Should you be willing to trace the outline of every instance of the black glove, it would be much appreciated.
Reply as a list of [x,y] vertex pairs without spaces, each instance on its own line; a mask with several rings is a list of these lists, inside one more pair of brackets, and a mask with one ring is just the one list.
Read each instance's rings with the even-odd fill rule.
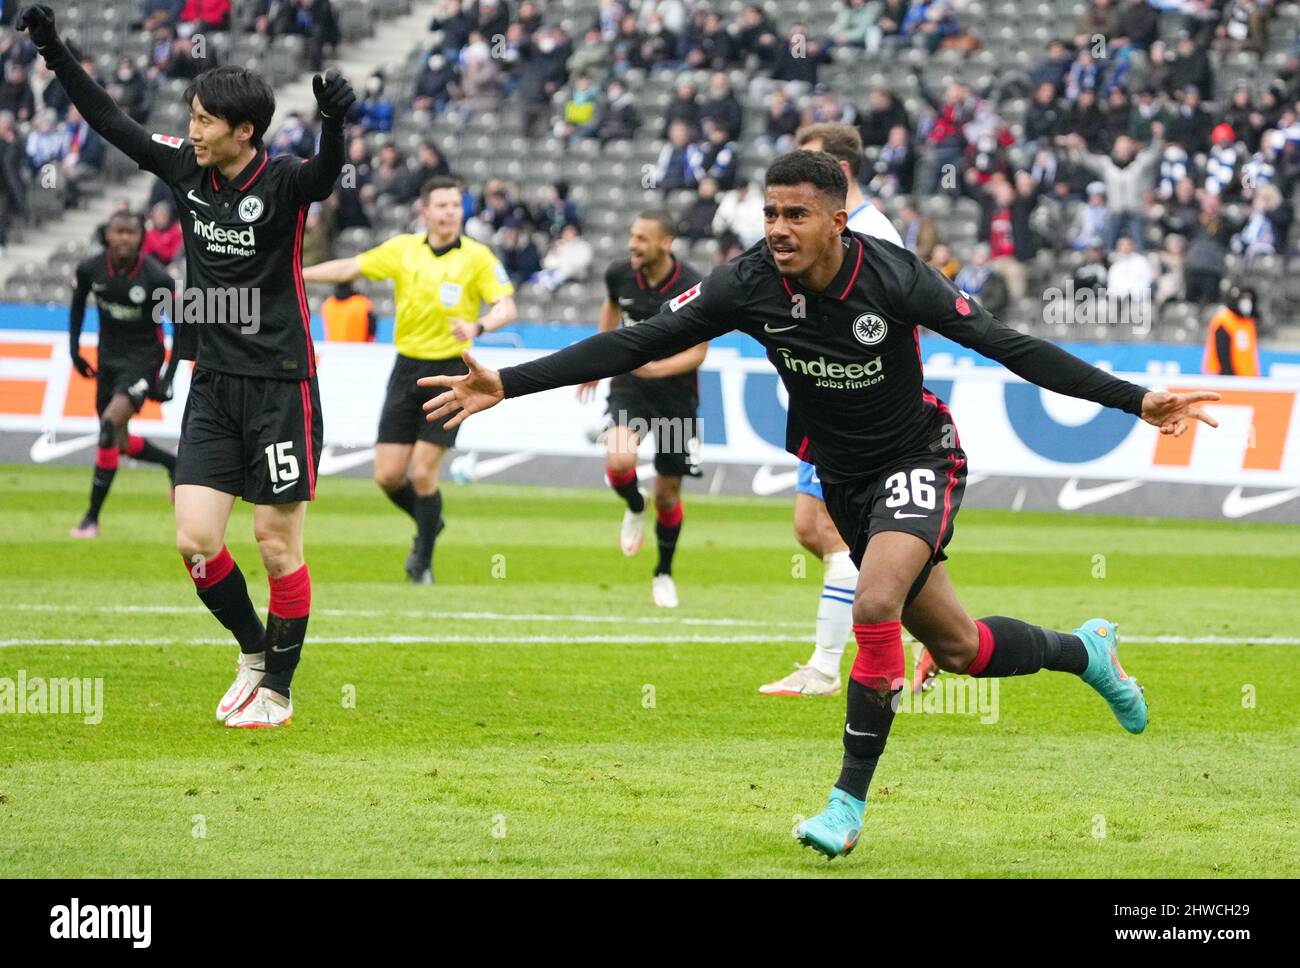
[[42,4],[35,4],[26,7],[20,12],[16,25],[17,29],[21,31],[25,30],[39,49],[58,41],[55,25],[55,15],[50,6]]
[[89,362],[78,352],[73,351],[71,356],[74,369],[84,378],[95,378],[96,372]]
[[338,71],[331,69],[324,76],[316,75],[313,80],[313,90],[321,117],[326,119],[342,121],[356,100],[356,96],[349,84]]
[[158,402],[166,402],[171,400],[174,394],[172,377],[164,375],[155,382],[147,395],[149,398]]

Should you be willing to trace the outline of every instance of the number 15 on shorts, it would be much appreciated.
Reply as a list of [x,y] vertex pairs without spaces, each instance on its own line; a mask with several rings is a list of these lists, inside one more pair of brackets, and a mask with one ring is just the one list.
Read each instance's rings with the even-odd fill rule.
[[293,440],[278,442],[267,446],[265,450],[273,492],[278,494],[298,483],[300,473],[298,461],[292,452]]

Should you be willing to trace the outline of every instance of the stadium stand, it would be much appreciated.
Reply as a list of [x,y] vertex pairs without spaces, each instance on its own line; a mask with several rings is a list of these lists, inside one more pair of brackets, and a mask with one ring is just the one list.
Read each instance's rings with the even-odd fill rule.
[[[1272,343],[1300,343],[1297,238],[1290,232],[1300,174],[1300,5],[1254,0],[814,0],[761,4],[668,0],[440,0],[409,5],[429,29],[371,62],[372,76],[350,78],[365,93],[348,149],[357,177],[311,217],[307,261],[351,255],[417,223],[412,201],[424,177],[449,170],[466,181],[467,232],[494,245],[520,283],[520,319],[591,324],[599,313],[602,265],[623,251],[627,226],[637,210],[666,204],[685,224],[678,246],[701,266],[731,255],[762,233],[755,182],[800,124],[831,119],[857,125],[867,149],[859,181],[924,257],[934,256],[1013,325],[1054,339],[1200,342],[1213,305],[1230,282],[1249,284],[1263,295],[1262,330]],[[126,58],[147,78],[151,126],[177,132],[185,117],[173,94],[182,81],[151,73],[167,31],[135,29],[128,13],[142,4],[113,0],[69,9],[104,76],[113,76]],[[235,3],[238,30],[210,34],[217,52],[265,70],[281,85],[320,54],[320,38],[308,34],[277,35],[259,16],[281,4]],[[1083,325],[1044,311],[1045,291],[1103,286],[1110,271],[1126,290],[1152,299],[1152,326]],[[8,270],[7,299],[63,301],[61,268],[82,253],[65,244],[48,262]],[[375,20],[407,11],[405,2],[334,0],[342,46],[361,38]],[[276,151],[311,151],[311,119],[300,117],[276,129]],[[81,181],[78,193],[111,192],[122,163],[109,152],[101,174]],[[59,204],[36,191],[16,226],[56,216]],[[392,292],[364,283],[379,316],[392,315]],[[0,40],[0,61],[22,63],[22,41]],[[124,105],[142,97],[128,79],[119,81]],[[185,55],[178,30],[168,56]]]

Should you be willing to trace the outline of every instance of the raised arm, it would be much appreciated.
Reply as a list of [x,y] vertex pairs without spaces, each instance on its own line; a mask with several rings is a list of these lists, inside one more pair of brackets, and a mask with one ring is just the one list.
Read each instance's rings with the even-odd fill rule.
[[59,37],[56,30],[53,10],[45,5],[34,5],[23,9],[17,25],[19,30],[26,30],[48,66],[59,79],[72,103],[95,131],[144,169],[167,179],[170,165],[177,155],[178,142],[172,143],[157,140],[119,108],[109,94],[89,77]]
[[1045,389],[1128,412],[1160,428],[1162,434],[1182,435],[1192,418],[1216,427],[1218,423],[1195,404],[1219,399],[1219,394],[1207,391],[1181,394],[1151,391],[1113,376],[1047,341],[1021,333],[1000,322],[937,271],[914,258],[915,276],[910,290],[903,298],[898,312],[1002,364],[1023,379]]
[[329,70],[324,77],[316,75],[313,80],[313,89],[322,122],[320,145],[316,155],[293,170],[290,175],[290,184],[299,198],[309,201],[322,201],[330,196],[344,164],[344,124],[349,110],[357,99],[349,83],[336,70]]

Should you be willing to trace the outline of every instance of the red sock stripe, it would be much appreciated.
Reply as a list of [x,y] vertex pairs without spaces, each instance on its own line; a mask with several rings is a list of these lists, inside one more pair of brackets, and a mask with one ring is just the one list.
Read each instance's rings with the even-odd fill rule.
[[280,579],[269,577],[270,595],[269,613],[284,618],[304,618],[309,615],[311,599],[311,584],[307,564],[305,564],[296,571]]
[[225,579],[235,567],[235,561],[224,544],[219,553],[211,558],[194,562],[183,560],[188,571],[197,588],[206,589]]
[[631,483],[635,483],[637,479],[637,473],[635,468],[624,472],[618,472],[607,466],[606,469],[606,478],[611,487],[618,488]]
[[992,657],[994,649],[994,638],[993,634],[986,624],[976,619],[975,623],[978,632],[979,641],[977,655],[966,670],[966,674],[972,676],[978,676],[984,671]]
[[670,509],[666,510],[660,509],[657,510],[657,520],[659,524],[668,527],[679,527],[683,519],[683,507],[680,501]]
[[126,450],[127,455],[133,457],[138,457],[143,450],[145,445],[145,438],[135,435],[129,435]]
[[888,688],[899,688],[905,676],[905,658],[902,637],[902,626],[900,621],[871,624],[854,624],[853,629],[858,648],[850,677],[871,689]]
[[119,450],[115,447],[111,448],[98,447],[96,451],[96,457],[95,464],[96,468],[103,470],[118,469],[120,458]]

